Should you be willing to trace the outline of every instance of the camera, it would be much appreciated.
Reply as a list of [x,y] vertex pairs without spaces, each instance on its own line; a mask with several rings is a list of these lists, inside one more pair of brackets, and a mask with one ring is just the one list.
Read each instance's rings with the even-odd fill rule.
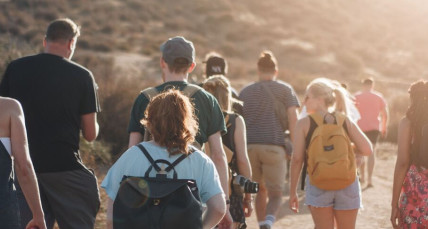
[[259,185],[257,182],[253,182],[245,177],[241,175],[234,175],[232,179],[232,188],[235,192],[240,194],[247,193],[257,193],[259,190]]

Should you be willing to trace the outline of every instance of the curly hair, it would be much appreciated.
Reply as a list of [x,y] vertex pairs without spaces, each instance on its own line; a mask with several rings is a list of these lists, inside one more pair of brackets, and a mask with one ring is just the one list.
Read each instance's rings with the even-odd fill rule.
[[[410,87],[408,91],[410,95],[410,105],[407,110],[406,117],[410,120],[413,137],[413,142],[412,146],[414,150],[419,150],[415,148],[417,148],[420,144],[421,132],[421,128],[426,124],[428,124],[428,82],[423,80],[418,81],[413,83]],[[413,158],[413,162],[416,163],[418,162],[417,158]]]
[[156,143],[167,148],[168,152],[172,155],[180,153],[189,154],[188,147],[195,139],[198,129],[198,123],[194,112],[194,108],[188,97],[182,94],[179,90],[174,89],[170,89],[154,97],[150,102],[145,112],[145,118],[140,122],[147,127]]

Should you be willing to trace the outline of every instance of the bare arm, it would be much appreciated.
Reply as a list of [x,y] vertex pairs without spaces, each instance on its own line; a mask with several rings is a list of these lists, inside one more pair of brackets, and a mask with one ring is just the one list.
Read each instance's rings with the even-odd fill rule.
[[372,144],[366,136],[356,124],[347,118],[346,120],[346,124],[348,128],[348,133],[351,140],[355,145],[358,150],[358,154],[362,156],[368,156],[372,154],[373,152]]
[[41,229],[45,229],[46,227],[44,219],[44,215],[41,204],[38,185],[33,166],[29,154],[24,118],[22,110],[18,103],[16,103],[11,114],[11,139],[12,155],[14,158],[16,175],[17,175],[19,182],[27,202],[33,214],[33,219],[28,223],[27,228],[37,227]]
[[143,138],[143,135],[139,132],[131,132],[129,137],[129,141],[128,148],[132,148],[131,147],[136,145],[141,142],[142,142]]
[[207,205],[207,209],[203,217],[203,228],[206,229],[210,229],[215,227],[223,217],[225,214],[226,210],[226,206],[224,197],[221,193],[216,195],[215,195],[208,200],[206,204]]
[[106,225],[106,229],[113,229],[113,205],[114,201],[109,197],[107,199],[106,221],[107,221]]
[[[238,167],[240,174],[244,176],[249,179],[252,179],[252,174],[250,162],[248,156],[247,150],[246,135],[246,129],[244,119],[239,115],[236,120],[236,126],[234,136],[235,147],[237,156],[237,161]],[[244,212],[248,218],[251,214],[253,209],[252,206],[252,202],[251,193],[246,193],[243,201],[244,207]]]
[[[208,139],[211,155],[210,155],[212,160],[216,167],[225,196],[229,197],[229,187],[228,180],[229,182],[227,159],[222,145],[222,141],[221,137],[220,132],[216,132],[216,133],[209,136]],[[220,224],[220,228],[229,228],[232,223],[232,219],[228,210]]]
[[210,149],[211,155],[210,155],[212,160],[215,165],[218,172],[222,187],[224,192],[226,196],[229,196],[228,173],[228,169],[226,156],[222,145],[222,141],[221,137],[220,132],[216,132],[216,133],[210,136],[209,135],[208,141]]
[[398,204],[400,193],[404,179],[406,175],[410,162],[410,157],[411,127],[410,122],[407,118],[403,118],[400,122],[398,132],[398,151],[394,173],[393,188],[391,205],[392,209],[391,214],[391,219],[393,222],[393,226],[397,227],[396,219],[398,218]]
[[382,109],[380,113],[381,117],[381,134],[383,138],[385,138],[387,133],[387,129],[388,117],[389,116],[388,113],[388,109],[386,105],[385,105],[383,109]]
[[[293,146],[294,148],[291,160],[290,179],[290,196],[289,205],[290,209],[294,211],[295,213],[299,212],[299,202],[297,192],[297,185],[299,177],[301,173],[305,156],[305,137],[306,133],[309,129],[310,122],[308,116],[302,119],[298,120],[294,129],[295,136],[293,142]],[[302,179],[306,179],[303,176]]]
[[81,115],[81,125],[83,137],[88,141],[90,142],[96,139],[97,136],[99,131],[99,127],[97,121],[97,116],[95,112],[92,113]]
[[250,179],[252,178],[252,173],[250,164],[247,151],[246,136],[246,129],[244,119],[240,116],[238,116],[236,120],[236,127],[234,135],[235,146],[236,150],[238,166],[240,174]]
[[297,112],[297,108],[296,106],[292,106],[287,109],[288,122],[289,124],[290,137],[293,142],[295,128],[298,118]]

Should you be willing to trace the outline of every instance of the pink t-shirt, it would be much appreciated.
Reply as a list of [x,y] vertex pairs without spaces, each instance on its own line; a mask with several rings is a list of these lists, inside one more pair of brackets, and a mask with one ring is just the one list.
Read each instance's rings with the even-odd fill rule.
[[380,118],[379,116],[381,111],[385,108],[386,104],[384,99],[381,93],[375,91],[371,91],[365,92],[360,91],[355,94],[356,106],[358,109],[361,117],[358,122],[359,126],[363,132],[375,130],[380,130]]

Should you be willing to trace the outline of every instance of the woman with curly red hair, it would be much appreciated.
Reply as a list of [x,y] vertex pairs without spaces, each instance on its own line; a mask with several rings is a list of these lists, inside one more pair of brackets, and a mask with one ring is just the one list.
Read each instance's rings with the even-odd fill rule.
[[[187,157],[174,167],[179,179],[191,179],[195,180],[202,202],[207,204],[207,208],[202,218],[203,228],[212,228],[221,220],[226,211],[226,201],[221,186],[218,174],[213,163],[209,157],[191,145],[194,140],[198,130],[198,124],[194,113],[194,109],[188,97],[185,96],[178,90],[171,89],[158,95],[151,100],[146,110],[145,117],[142,122],[148,129],[152,135],[153,140],[140,143],[148,152],[154,161],[161,159],[170,163],[175,161],[182,155],[186,153]],[[108,228],[112,228],[113,214],[113,204],[119,189],[121,180],[124,175],[129,176],[142,177],[151,165],[149,161],[140,150],[138,146],[133,146],[126,151],[110,169],[101,185],[106,191],[108,196],[107,219]],[[153,177],[153,170],[149,176]],[[172,171],[168,176],[172,176]]]

